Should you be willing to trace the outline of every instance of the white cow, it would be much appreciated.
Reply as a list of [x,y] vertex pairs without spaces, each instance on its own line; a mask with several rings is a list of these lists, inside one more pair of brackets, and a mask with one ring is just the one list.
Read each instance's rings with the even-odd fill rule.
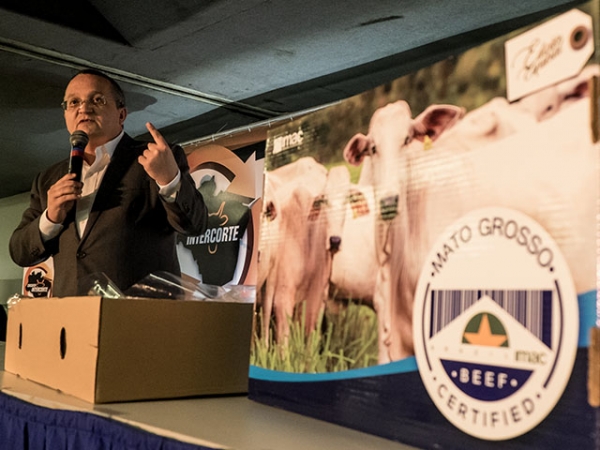
[[[274,311],[276,328],[276,340],[285,344],[289,333],[289,321],[294,315],[294,309],[299,302],[306,301],[306,319],[305,326],[307,331],[314,329],[318,316],[324,305],[326,288],[330,269],[327,248],[326,229],[319,224],[320,195],[324,187],[327,170],[312,158],[308,157],[266,173],[265,177],[258,268],[258,281],[259,303],[263,308],[262,338],[268,343],[271,315]],[[264,284],[264,296],[261,292]]]
[[329,171],[325,192],[328,233],[328,239],[333,260],[330,279],[332,289],[337,298],[361,300],[368,304],[372,304],[377,263],[374,243],[375,211],[372,185],[358,185],[350,182],[350,175],[348,169],[345,165],[333,166]]
[[536,120],[541,121],[550,118],[560,110],[581,99],[590,95],[590,91],[589,80],[595,76],[600,76],[600,65],[596,64],[590,64],[583,69],[580,73],[573,77],[526,96],[513,103],[515,107],[534,116]]
[[[454,220],[469,211],[482,206],[502,206],[514,208],[536,219],[553,236],[571,267],[577,291],[582,292],[595,288],[595,212],[598,189],[598,148],[591,142],[590,123],[590,101],[585,98],[570,105],[547,119],[466,152],[454,145],[438,145],[442,139],[435,144],[435,151],[427,151],[409,142],[426,134],[436,137],[440,135],[436,130],[428,130],[422,115],[412,120],[409,106],[404,102],[397,102],[379,109],[373,114],[368,136],[356,135],[348,144],[344,152],[348,160],[356,162],[371,148],[371,176],[380,210],[380,218],[376,225],[375,241],[380,265],[377,277],[375,300],[385,352],[380,351],[380,362],[400,359],[413,354],[412,329],[412,311],[414,290],[426,255],[441,231]],[[458,124],[447,135],[458,129]]]
[[[442,146],[447,147],[451,146],[459,150],[472,150],[522,130],[528,129],[538,122],[548,119],[561,110],[568,107],[579,99],[588,98],[590,94],[589,80],[594,76],[600,76],[600,65],[593,64],[585,67],[578,75],[528,95],[511,104],[504,97],[496,97],[479,107],[463,115],[457,113],[452,122],[445,125],[443,134],[438,135],[438,139],[433,148]],[[431,110],[435,116],[427,119],[430,123],[437,120],[435,114],[440,115],[445,121],[449,106],[440,109],[440,105],[432,105],[420,115],[427,117]]]
[[[395,282],[398,272],[391,265],[390,255],[393,251],[391,246],[389,226],[398,222],[393,220],[397,214],[398,199],[403,194],[399,180],[405,180],[408,175],[405,168],[395,160],[409,150],[423,152],[423,142],[434,143],[447,129],[451,129],[464,115],[464,109],[451,105],[434,105],[412,120],[410,108],[406,102],[398,101],[375,111],[372,118],[368,137],[360,133],[352,138],[344,149],[344,156],[347,162],[356,165],[364,164],[359,183],[360,187],[371,186],[376,210],[371,227],[374,234],[373,244],[377,267],[374,279],[373,305],[378,317],[379,362],[384,363],[396,358],[392,338],[392,308],[390,298],[396,298]],[[407,304],[405,316],[412,317],[412,304]],[[410,327],[403,341],[406,342],[411,333]]]
[[[381,306],[375,304],[375,284],[379,267],[375,245],[375,231],[377,210],[372,185],[350,183],[346,166],[339,166],[330,169],[330,174],[335,169],[346,174],[345,182],[338,191],[337,202],[328,202],[328,208],[330,241],[337,243],[336,251],[332,253],[332,264],[330,280],[330,300],[334,302],[352,300],[381,311]],[[384,335],[378,331],[378,359],[384,359],[387,348],[383,341]]]
[[[450,129],[440,136],[434,147],[453,147],[459,150],[471,150],[479,148],[489,143],[503,138],[521,130],[529,128],[534,125],[537,121],[533,114],[513,106],[505,98],[497,97],[469,112]],[[436,104],[429,108],[437,108]]]

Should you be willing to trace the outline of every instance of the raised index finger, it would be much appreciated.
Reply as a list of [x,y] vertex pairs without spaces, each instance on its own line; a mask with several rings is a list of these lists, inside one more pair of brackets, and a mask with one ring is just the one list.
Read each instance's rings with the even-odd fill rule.
[[166,141],[160,132],[156,129],[152,123],[148,122],[147,121],[146,126],[148,130],[152,136],[155,143],[160,144],[164,144],[165,146],[169,146],[168,145]]

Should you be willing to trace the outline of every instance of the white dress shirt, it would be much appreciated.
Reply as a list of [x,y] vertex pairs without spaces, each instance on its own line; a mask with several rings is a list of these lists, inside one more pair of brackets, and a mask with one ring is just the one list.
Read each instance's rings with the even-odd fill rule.
[[[77,229],[80,237],[83,236],[92,206],[103,177],[107,169],[113,154],[117,146],[124,134],[123,130],[116,138],[96,148],[95,151],[96,156],[94,162],[90,165],[84,160],[82,168],[82,174],[81,178],[83,185],[81,196],[76,203],[76,217]],[[54,223],[47,218],[47,208],[40,218],[40,223],[39,227],[43,240],[46,241],[55,237],[59,234],[64,225]],[[175,177],[169,184],[163,186],[158,184],[159,188],[159,194],[168,202],[174,201],[179,187],[181,176],[180,170]]]

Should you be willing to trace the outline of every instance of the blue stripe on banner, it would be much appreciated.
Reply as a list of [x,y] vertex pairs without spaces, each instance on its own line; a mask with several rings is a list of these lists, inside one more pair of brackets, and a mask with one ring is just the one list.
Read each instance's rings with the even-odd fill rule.
[[327,381],[348,379],[361,378],[384,375],[412,372],[417,370],[416,360],[413,356],[405,359],[387,364],[379,365],[370,367],[339,372],[307,374],[308,373],[295,373],[270,370],[251,365],[250,367],[249,376],[251,378],[269,381],[294,382],[294,381],[305,382]]
[[[250,366],[249,377],[258,380],[288,382],[300,382],[327,381],[360,378],[401,373],[417,371],[416,359],[413,356],[405,359],[387,364],[373,366],[366,368],[356,369],[340,372],[310,374],[302,373],[295,373],[271,370],[252,365]],[[579,347],[589,347],[590,341],[590,330],[595,326],[596,316],[596,290],[594,290],[578,295],[580,321],[579,334]]]
[[579,347],[589,347],[590,343],[590,332],[591,328],[595,327],[597,315],[599,312],[596,311],[596,296],[597,294],[596,289],[588,292],[578,295],[580,321],[579,334]]

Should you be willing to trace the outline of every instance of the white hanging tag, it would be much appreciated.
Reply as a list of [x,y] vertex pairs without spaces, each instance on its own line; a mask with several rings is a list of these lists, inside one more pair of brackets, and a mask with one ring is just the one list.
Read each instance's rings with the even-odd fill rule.
[[505,43],[506,74],[507,80],[507,97],[509,101],[517,100],[526,95],[549,86],[578,74],[590,58],[594,51],[594,43],[592,17],[577,9],[574,9],[557,17],[510,40]]

